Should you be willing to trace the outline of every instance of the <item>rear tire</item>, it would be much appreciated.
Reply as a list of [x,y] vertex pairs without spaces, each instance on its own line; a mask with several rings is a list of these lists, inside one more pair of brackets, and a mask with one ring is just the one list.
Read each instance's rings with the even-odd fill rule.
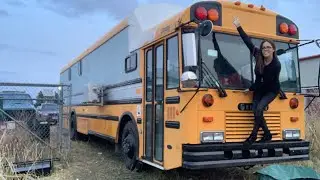
[[125,126],[121,135],[121,151],[123,159],[125,163],[126,168],[132,171],[134,170],[138,161],[138,148],[139,150],[138,143],[138,133],[134,124],[130,121],[128,121],[125,125]]

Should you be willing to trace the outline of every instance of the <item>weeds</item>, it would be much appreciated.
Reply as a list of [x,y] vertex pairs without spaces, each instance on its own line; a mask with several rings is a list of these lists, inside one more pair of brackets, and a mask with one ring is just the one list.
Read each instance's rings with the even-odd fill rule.
[[[52,160],[56,157],[59,150],[58,145],[59,143],[53,141],[59,141],[58,137],[58,125],[52,128],[48,127],[43,127],[49,129],[44,131],[41,129],[35,129],[31,128],[28,124],[30,120],[28,117],[19,116],[18,115],[19,119],[14,119],[18,116],[14,116],[14,118],[10,116],[10,119],[6,118],[7,122],[3,121],[5,119],[1,119],[0,142],[0,179],[34,179],[37,177],[32,169],[28,172],[22,172],[25,174],[17,174],[15,171],[18,165],[19,164],[29,163],[28,167],[33,166],[38,162],[45,160]],[[39,130],[44,134],[38,134]],[[50,133],[50,129],[55,130]]]

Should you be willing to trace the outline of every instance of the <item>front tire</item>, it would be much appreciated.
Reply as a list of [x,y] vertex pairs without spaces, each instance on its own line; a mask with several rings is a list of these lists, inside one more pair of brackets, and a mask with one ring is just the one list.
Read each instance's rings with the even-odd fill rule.
[[138,143],[138,133],[134,125],[131,121],[130,121],[126,123],[124,128],[122,134],[121,138],[122,156],[124,160],[126,168],[132,171],[134,170],[138,161],[138,148],[139,150]]

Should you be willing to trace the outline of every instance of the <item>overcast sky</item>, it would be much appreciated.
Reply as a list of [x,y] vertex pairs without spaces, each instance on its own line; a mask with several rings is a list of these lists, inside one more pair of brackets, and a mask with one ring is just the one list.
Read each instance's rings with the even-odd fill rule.
[[[55,83],[59,83],[59,75],[61,68],[80,53],[91,45],[106,32],[118,23],[121,19],[125,17],[136,7],[144,3],[171,2],[185,7],[194,1],[190,0],[178,0],[174,1],[164,0],[128,0],[124,1],[116,0],[0,0],[0,20],[1,24],[0,33],[0,81],[11,82],[24,82]],[[273,0],[242,0],[245,2],[252,2],[259,5],[264,4],[266,8],[273,10],[295,21],[299,27],[301,39],[309,39],[320,38],[319,27],[320,18],[317,7],[320,7],[320,0],[283,0],[279,1]],[[312,45],[300,50],[300,57],[316,54],[320,54],[320,50],[316,48]]]

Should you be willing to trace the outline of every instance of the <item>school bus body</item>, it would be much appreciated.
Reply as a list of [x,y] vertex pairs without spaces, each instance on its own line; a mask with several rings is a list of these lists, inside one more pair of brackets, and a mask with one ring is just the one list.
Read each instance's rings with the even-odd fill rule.
[[[94,103],[80,104],[70,104],[73,109],[72,113],[76,118],[76,131],[82,134],[90,134],[110,139],[116,143],[121,144],[121,134],[125,124],[129,121],[134,122],[138,136],[138,160],[164,170],[182,167],[192,169],[197,169],[236,166],[240,166],[309,159],[309,142],[305,141],[304,102],[304,97],[297,92],[285,91],[287,99],[276,98],[268,107],[264,114],[265,118],[273,136],[272,142],[264,143],[256,143],[249,149],[244,149],[242,142],[249,136],[253,126],[253,112],[240,108],[252,102],[252,92],[245,94],[238,89],[231,89],[225,88],[228,97],[220,97],[216,88],[200,88],[199,92],[195,94],[197,88],[184,88],[180,82],[176,88],[168,88],[167,81],[168,76],[167,63],[169,40],[173,37],[177,37],[178,65],[178,80],[184,71],[183,32],[183,27],[196,28],[196,23],[187,23],[194,19],[195,8],[199,6],[212,7],[219,9],[219,19],[213,27],[213,31],[222,34],[239,35],[232,22],[233,16],[237,16],[241,21],[242,26],[250,37],[262,39],[270,39],[284,43],[297,44],[298,32],[293,36],[279,34],[278,29],[279,23],[283,20],[288,23],[293,22],[275,13],[256,6],[252,7],[242,3],[238,4],[224,1],[207,1],[197,3],[189,7],[153,28],[155,33],[153,39],[145,42],[137,51],[137,67],[135,76],[126,81],[107,84],[104,89],[111,98],[129,93],[134,98],[121,98],[108,100],[108,95],[102,106]],[[158,82],[157,78],[162,78],[162,83],[152,87],[154,93],[158,93],[159,97],[152,94],[151,102],[147,100],[147,62],[149,50],[152,53],[152,60],[155,64],[162,57],[160,65],[163,70],[161,76],[153,71],[153,83]],[[93,51],[128,27],[128,20],[126,19],[104,37],[60,72],[67,73],[69,68],[75,65]],[[219,142],[202,142],[201,136],[202,132],[223,132],[223,140]],[[296,130],[300,131],[299,139],[290,141],[284,140],[284,130]],[[204,106],[203,97],[209,93],[213,98],[213,105],[209,107]],[[299,106],[293,109],[289,106],[292,98],[298,100]],[[66,128],[70,127],[71,122],[66,120],[63,124]],[[157,91],[157,87],[163,88],[162,95]],[[237,49],[230,49],[230,53],[238,53]],[[147,117],[148,106],[152,118]],[[125,66],[124,58],[121,63],[121,68]],[[119,72],[116,76],[121,76],[123,72]],[[159,118],[157,112],[162,112]],[[259,132],[259,139],[263,132]]]

